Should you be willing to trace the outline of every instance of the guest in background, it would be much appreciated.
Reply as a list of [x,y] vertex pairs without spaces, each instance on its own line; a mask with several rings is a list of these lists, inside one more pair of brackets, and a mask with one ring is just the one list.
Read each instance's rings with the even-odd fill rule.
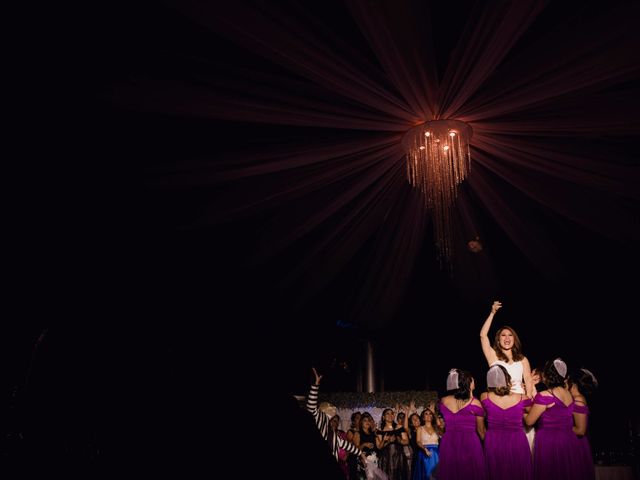
[[[355,444],[354,437],[360,426],[361,412],[357,411],[352,413],[351,418],[351,424],[346,437],[347,440]],[[358,467],[359,457],[353,454],[349,454],[347,460],[348,465],[349,469],[349,478],[352,480],[357,479],[358,471]]]
[[[410,479],[411,477],[412,468],[414,461],[414,450],[411,444],[411,433],[409,430],[408,425],[407,414],[403,411],[398,411],[396,418],[396,424],[403,427],[408,437],[408,443],[403,446],[403,452],[406,464],[407,464],[407,478]],[[398,404],[395,409],[398,410],[401,408]],[[409,407],[405,407],[406,410],[409,411]]]
[[417,452],[413,470],[412,480],[429,480],[437,466],[439,461],[439,452],[440,430],[437,424],[434,412],[426,407],[421,414],[421,424],[417,429],[416,441],[417,447]]
[[403,446],[409,444],[409,440],[408,435],[403,426],[398,426],[394,420],[394,411],[388,408],[383,411],[380,428],[376,433],[377,438],[382,441],[379,451],[380,455],[379,467],[387,474],[390,480],[409,480],[406,462],[403,450]]
[[377,453],[378,449],[382,447],[382,438],[377,435],[374,429],[375,422],[371,415],[367,412],[363,412],[361,416],[360,425],[359,429],[354,436],[354,442],[357,447],[363,451],[366,460],[362,463],[362,467],[358,469],[358,474],[357,478],[360,480],[388,480],[388,475],[378,467],[378,462]]
[[323,437],[327,442],[332,455],[339,461],[339,449],[341,448],[350,453],[361,456],[364,461],[364,453],[352,443],[335,434],[334,430],[328,426],[331,418],[336,415],[336,407],[329,404],[324,404],[322,410],[318,408],[318,399],[319,387],[322,376],[318,374],[315,368],[312,369],[315,377],[315,383],[311,385],[310,392],[306,402],[307,409],[313,416],[317,427]]
[[374,453],[382,446],[382,440],[378,441],[375,430],[375,422],[371,415],[367,412],[364,412],[361,417],[359,430],[354,434],[354,444],[367,455]]
[[357,411],[352,413],[351,418],[351,424],[349,429],[347,432],[347,440],[353,442],[353,437],[358,430],[359,430],[360,420],[362,415],[361,412]]
[[415,411],[415,406],[413,402],[411,402],[410,413],[408,417],[405,417],[405,430],[407,431],[409,438],[409,446],[412,450],[412,464],[410,472],[410,479],[415,475],[415,471],[418,455],[419,447],[417,443],[417,431],[421,424],[420,416]]
[[[342,471],[346,479],[349,480],[349,470],[347,460],[349,454],[344,448],[340,447],[338,450],[338,464]],[[347,434],[343,430],[339,429],[340,421],[340,417],[337,415],[335,415],[330,418],[329,424],[329,428],[333,431],[333,434],[338,436],[341,439],[346,440]]]

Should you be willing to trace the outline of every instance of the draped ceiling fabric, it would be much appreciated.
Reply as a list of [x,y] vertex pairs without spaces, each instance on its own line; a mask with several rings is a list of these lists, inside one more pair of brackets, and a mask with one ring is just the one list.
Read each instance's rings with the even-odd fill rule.
[[[510,2],[375,2],[352,0],[344,2],[229,2],[222,11],[215,2],[177,2],[166,5],[163,15],[179,19],[182,31],[158,31],[155,59],[142,46],[141,58],[125,78],[117,78],[107,95],[118,109],[206,121],[229,130],[212,134],[210,150],[186,154],[180,162],[147,164],[145,182],[149,193],[177,199],[194,191],[205,192],[199,210],[175,221],[175,227],[194,229],[251,217],[262,218],[260,239],[244,258],[249,268],[272,264],[274,280],[301,306],[335,283],[344,271],[358,267],[344,305],[349,322],[383,324],[394,316],[410,283],[419,254],[431,240],[429,219],[419,194],[407,184],[401,138],[408,129],[427,120],[452,118],[466,122],[473,128],[470,175],[461,190],[456,209],[457,239],[454,275],[460,282],[478,277],[491,284],[494,252],[488,244],[480,255],[465,250],[466,241],[483,234],[477,215],[487,215],[536,268],[549,278],[563,275],[564,269],[553,234],[531,212],[543,212],[618,243],[640,241],[638,222],[638,166],[631,142],[640,130],[639,2],[549,2],[525,0]],[[277,263],[289,251],[290,263]]]

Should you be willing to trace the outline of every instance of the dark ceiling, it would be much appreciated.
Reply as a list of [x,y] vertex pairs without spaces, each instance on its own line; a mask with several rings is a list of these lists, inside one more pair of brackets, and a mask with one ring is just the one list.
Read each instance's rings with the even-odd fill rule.
[[[256,310],[277,318],[307,341],[316,327],[330,332],[338,323],[351,325],[364,335],[423,327],[425,320],[438,339],[447,333],[451,320],[465,327],[471,339],[493,298],[505,302],[504,319],[519,328],[538,361],[545,358],[549,324],[559,330],[552,345],[561,352],[584,315],[596,322],[613,309],[617,319],[629,305],[632,287],[624,275],[637,264],[636,244],[639,237],[636,140],[639,66],[634,54],[638,46],[638,5],[634,2],[504,2],[497,6],[480,2],[380,2],[374,9],[367,2],[240,3],[224,12],[214,7],[178,2],[129,11],[119,19],[119,35],[105,37],[102,96],[116,132],[143,171],[144,191],[138,224],[144,227],[151,281],[172,294],[150,299],[169,321],[188,304],[223,310],[207,303],[208,296],[220,293],[221,305],[253,320]],[[451,276],[437,261],[428,215],[402,174],[401,136],[412,124],[445,114],[468,121],[474,129],[471,176],[461,187],[457,211],[457,248]],[[474,254],[465,248],[467,239],[480,236],[484,251]]]
[[[64,212],[45,226],[56,233],[68,219],[70,231],[89,222],[96,228],[43,247],[37,234],[23,243],[34,253],[21,263],[15,284],[31,286],[17,297],[37,322],[12,328],[4,337],[8,384],[23,384],[32,372],[35,409],[56,424],[60,407],[81,430],[85,413],[106,428],[102,412],[121,391],[113,368],[124,365],[149,397],[148,407],[159,417],[167,410],[165,438],[181,430],[181,411],[208,412],[208,398],[250,409],[254,386],[270,393],[260,405],[273,408],[290,393],[304,393],[312,364],[327,371],[326,389],[354,389],[364,339],[374,340],[385,390],[441,388],[448,369],[457,366],[485,375],[477,334],[494,298],[504,302],[496,325],[509,324],[518,331],[534,366],[557,354],[600,375],[604,393],[628,384],[628,370],[636,365],[631,327],[636,318],[639,226],[638,149],[640,94],[640,6],[637,1],[379,2],[326,0],[321,2],[229,2],[223,12],[217,2],[174,2],[116,5],[88,14],[82,28],[90,39],[73,61],[83,71],[65,87],[99,98],[96,121],[85,124],[79,197],[64,188],[76,177],[48,166],[65,180],[33,179],[32,191],[43,191],[26,200],[39,214]],[[458,118],[473,126],[471,174],[460,189],[456,211],[456,249],[451,272],[438,261],[429,217],[417,192],[406,182],[400,139],[411,126],[436,117]],[[99,318],[79,329],[55,327],[52,309],[72,318]],[[617,436],[629,415],[613,411],[607,419]],[[62,67],[59,50],[47,58],[51,77]],[[62,192],[74,215],[49,200],[49,194]],[[483,251],[469,252],[465,243],[478,235]],[[41,332],[47,332],[40,356],[33,356]],[[78,287],[69,290],[61,279],[72,274]],[[77,198],[97,197],[96,206]]]

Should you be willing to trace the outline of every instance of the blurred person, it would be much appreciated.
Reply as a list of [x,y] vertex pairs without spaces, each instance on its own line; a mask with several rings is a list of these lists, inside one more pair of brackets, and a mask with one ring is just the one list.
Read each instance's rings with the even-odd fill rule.
[[592,453],[587,434],[589,411],[587,403],[587,398],[591,397],[598,385],[597,379],[591,371],[582,368],[578,370],[570,373],[567,383],[575,404],[573,412],[573,417],[574,425],[573,430],[578,439],[578,451],[581,458],[580,467],[584,470],[580,477],[586,480],[595,480],[595,468],[593,461]]

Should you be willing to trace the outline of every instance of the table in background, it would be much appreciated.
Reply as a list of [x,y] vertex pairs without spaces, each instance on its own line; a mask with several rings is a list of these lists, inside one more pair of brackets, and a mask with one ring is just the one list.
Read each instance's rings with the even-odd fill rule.
[[609,466],[595,465],[595,476],[596,480],[634,480],[633,471],[631,466]]

